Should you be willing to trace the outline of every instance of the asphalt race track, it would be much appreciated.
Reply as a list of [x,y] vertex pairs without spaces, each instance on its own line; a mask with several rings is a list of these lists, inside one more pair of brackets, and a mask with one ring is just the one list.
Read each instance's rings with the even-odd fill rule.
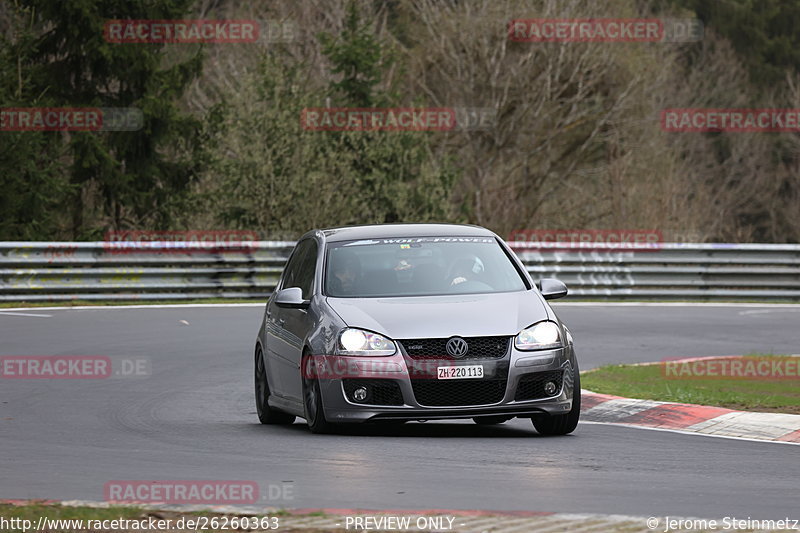
[[[515,420],[491,429],[467,422],[413,423],[394,428],[366,427],[345,435],[313,436],[300,420],[289,428],[258,425],[253,402],[252,349],[262,306],[144,309],[52,310],[0,311],[0,355],[100,355],[151,358],[152,375],[137,378],[96,380],[0,380],[0,498],[103,499],[103,485],[112,480],[255,480],[260,487],[281,486],[290,490],[263,504],[280,507],[337,507],[371,509],[468,509],[579,512],[708,517],[779,518],[796,514],[800,462],[796,446],[583,423],[571,437],[538,438],[529,421]],[[573,332],[583,370],[605,363],[659,360],[664,357],[800,352],[800,306],[554,306]]]

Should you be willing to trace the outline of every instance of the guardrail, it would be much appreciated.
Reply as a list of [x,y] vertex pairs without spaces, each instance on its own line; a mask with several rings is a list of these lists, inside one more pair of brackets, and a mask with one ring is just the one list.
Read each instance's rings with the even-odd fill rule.
[[[52,242],[0,242],[0,301],[141,300],[177,300],[219,298],[240,298],[265,300],[275,286],[294,243],[261,241],[241,244],[166,243]],[[577,243],[547,243],[548,250],[518,243],[511,243],[533,278],[556,277],[568,285],[571,296],[585,299],[632,300],[779,300],[800,301],[800,245],[754,244],[704,244],[664,243],[647,250],[592,251]]]
[[708,244],[660,243],[653,248],[640,251],[582,251],[580,245],[564,244],[564,251],[545,251],[517,245],[514,249],[534,279],[545,277],[555,277],[567,284],[572,295],[586,298],[646,300],[787,300],[800,301],[800,244]]

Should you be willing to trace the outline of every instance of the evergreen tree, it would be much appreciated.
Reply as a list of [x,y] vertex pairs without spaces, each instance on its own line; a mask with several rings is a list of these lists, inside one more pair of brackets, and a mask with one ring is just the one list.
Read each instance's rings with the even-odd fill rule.
[[[115,19],[175,19],[185,17],[192,0],[145,0],[134,2],[123,0],[18,0],[19,8],[29,16],[29,36],[15,43],[3,42],[2,70],[17,67],[26,74],[24,87],[17,100],[20,105],[39,106],[45,101],[51,106],[72,107],[135,108],[143,114],[143,127],[137,131],[80,132],[48,134],[44,136],[62,146],[68,195],[62,206],[70,214],[67,238],[97,237],[108,227],[120,228],[126,226],[164,228],[169,226],[172,213],[183,197],[196,171],[196,163],[192,157],[199,120],[179,111],[177,101],[191,80],[199,73],[202,63],[201,49],[197,49],[190,59],[165,67],[166,47],[160,44],[117,44],[106,41],[103,30],[107,21]],[[12,53],[20,60],[16,66],[9,63]]]
[[[60,134],[49,132],[24,132],[0,131],[0,220],[0,240],[38,240],[57,235],[54,231],[59,226],[59,207],[68,192],[64,175],[63,149]],[[51,95],[38,89],[32,80],[41,73],[28,67],[34,52],[35,36],[31,29],[32,9],[9,4],[12,9],[6,15],[12,23],[10,31],[5,35],[0,33],[0,101],[3,107],[49,106],[53,101]]]
[[670,0],[678,5],[691,9],[703,23],[728,39],[742,60],[749,68],[752,82],[764,87],[769,87],[775,84],[784,82],[787,70],[800,72],[800,2],[793,0]]
[[[432,159],[430,132],[367,132],[359,131],[328,134],[334,150],[351,160],[351,169],[343,178],[356,186],[359,193],[356,201],[363,203],[365,222],[412,222],[423,214],[427,218],[445,217],[449,211],[448,198],[457,173],[450,161],[428,168],[432,175],[418,172]],[[352,0],[348,3],[343,31],[335,38],[327,34],[319,35],[323,53],[331,63],[331,72],[342,77],[330,83],[329,90],[337,104],[347,107],[381,107],[398,105],[398,96],[392,91],[387,75],[395,60],[392,51],[379,40],[370,24],[361,20],[359,2]]]

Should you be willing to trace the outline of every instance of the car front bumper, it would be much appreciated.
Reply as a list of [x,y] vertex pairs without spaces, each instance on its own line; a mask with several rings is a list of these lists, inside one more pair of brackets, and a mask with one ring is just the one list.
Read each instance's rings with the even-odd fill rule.
[[[326,420],[336,423],[350,423],[391,420],[421,420],[471,418],[485,416],[524,417],[565,414],[572,410],[574,373],[577,367],[572,347],[536,352],[521,352],[512,347],[503,359],[476,359],[465,361],[414,361],[403,352],[389,357],[347,357],[345,362],[327,359],[324,366],[330,369],[336,364],[348,366],[346,375],[322,374],[319,380]],[[385,383],[375,379],[395,382],[401,396],[396,405],[375,404],[369,401],[359,402],[344,390],[348,379],[350,390],[355,382],[368,388],[376,383]],[[481,365],[484,369],[484,378],[457,380],[437,380],[435,370],[439,364],[448,366]],[[556,374],[561,376],[558,388],[552,395],[542,394],[540,384]],[[487,387],[495,388],[490,397],[480,391]],[[469,394],[473,388],[476,395]]]

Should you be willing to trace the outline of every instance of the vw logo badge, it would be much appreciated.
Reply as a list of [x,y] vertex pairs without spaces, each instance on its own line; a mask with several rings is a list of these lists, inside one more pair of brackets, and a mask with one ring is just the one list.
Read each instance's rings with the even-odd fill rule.
[[463,338],[459,337],[453,337],[448,340],[446,344],[446,352],[451,356],[455,358],[459,358],[463,357],[467,354],[468,350],[468,344]]

